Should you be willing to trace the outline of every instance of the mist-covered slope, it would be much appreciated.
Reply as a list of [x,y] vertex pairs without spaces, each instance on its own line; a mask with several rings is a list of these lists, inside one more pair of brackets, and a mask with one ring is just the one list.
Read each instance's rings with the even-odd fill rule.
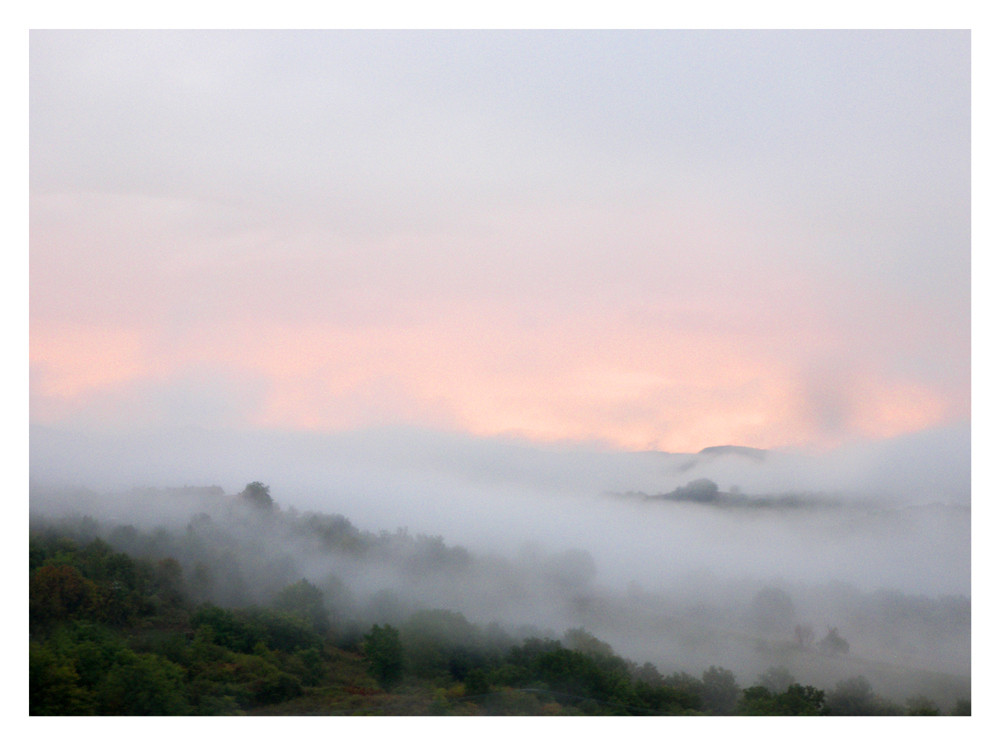
[[[881,670],[898,684],[901,673],[967,675],[970,655],[967,609],[971,590],[969,455],[968,428],[945,430],[820,454],[721,447],[691,454],[627,453],[576,444],[539,445],[511,439],[479,439],[442,432],[379,430],[332,435],[155,431],[116,436],[74,434],[33,427],[31,443],[31,506],[33,515],[95,515],[116,525],[152,529],[159,525],[234,533],[234,556],[253,556],[236,594],[269,586],[253,572],[279,572],[284,580],[332,581],[347,592],[354,613],[398,613],[417,607],[451,608],[480,623],[493,620],[561,629],[582,626],[612,643],[620,654],[686,670],[721,664],[753,676],[779,659],[826,685],[858,668]],[[449,573],[416,571],[406,552],[363,561],[323,554],[290,527],[309,513],[334,516],[332,525],[383,537],[384,547],[418,547],[430,556],[464,557]],[[765,633],[748,621],[756,594],[771,588],[786,594],[795,624],[811,624],[820,636],[834,626],[851,642],[851,660],[790,651],[792,628]],[[229,496],[254,479],[270,484],[283,513],[270,532],[246,535],[217,515],[211,523],[190,522],[197,513],[218,514]],[[661,498],[705,481],[715,485],[719,499],[707,502]],[[749,509],[763,499],[772,509]],[[186,484],[214,489],[183,490]]]
[[[863,675],[882,692],[899,700],[918,695],[948,703],[969,693],[970,598],[957,595],[923,595],[888,589],[864,590],[848,582],[761,576],[760,572],[726,576],[710,568],[687,569],[667,563],[646,565],[648,581],[620,583],[601,569],[600,561],[585,549],[558,550],[527,543],[511,555],[469,548],[405,529],[372,531],[360,529],[343,515],[287,509],[253,510],[216,487],[103,493],[33,491],[33,530],[60,529],[86,541],[99,535],[119,550],[179,562],[193,599],[234,607],[271,603],[282,590],[304,578],[321,590],[337,634],[349,640],[374,623],[402,624],[420,610],[441,609],[457,613],[480,625],[499,624],[513,634],[559,636],[580,627],[611,643],[617,653],[654,663],[662,672],[696,672],[717,664],[734,671],[741,685],[748,685],[771,668],[781,667],[806,684],[829,688],[841,680]],[[847,641],[843,650],[826,649],[822,644],[830,636]]]

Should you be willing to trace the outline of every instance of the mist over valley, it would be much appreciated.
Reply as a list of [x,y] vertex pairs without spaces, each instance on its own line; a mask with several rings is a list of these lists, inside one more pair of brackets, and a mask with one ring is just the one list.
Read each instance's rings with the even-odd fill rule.
[[[357,633],[371,623],[403,624],[415,612],[439,609],[460,614],[474,624],[498,624],[513,634],[560,636],[583,628],[629,659],[652,662],[661,672],[696,672],[716,664],[734,671],[743,686],[775,667],[788,671],[799,681],[824,688],[861,674],[881,693],[899,699],[926,695],[946,706],[969,691],[971,652],[968,428],[955,428],[824,453],[711,448],[695,454],[631,453],[577,444],[538,445],[507,438],[488,439],[419,430],[378,430],[334,435],[221,433],[195,430],[94,437],[34,427],[31,451],[32,526],[93,517],[89,530],[124,551],[134,530],[161,535],[160,553],[180,560],[187,579],[211,566],[212,582],[201,589],[206,600],[232,606],[268,602],[284,587],[304,578],[321,589],[340,634]],[[240,508],[239,491],[252,480],[268,483],[278,511],[261,516]],[[826,654],[815,645],[833,630],[849,643],[849,654]],[[806,646],[796,635],[804,629],[816,637]]]

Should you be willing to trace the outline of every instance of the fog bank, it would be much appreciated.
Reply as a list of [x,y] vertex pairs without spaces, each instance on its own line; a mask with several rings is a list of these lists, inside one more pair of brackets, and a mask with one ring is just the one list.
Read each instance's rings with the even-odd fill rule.
[[[217,432],[196,429],[150,431],[125,435],[70,433],[35,427],[31,438],[31,478],[34,485],[86,488],[98,492],[213,484],[232,494],[254,479],[271,485],[274,498],[283,507],[345,514],[361,528],[377,531],[404,527],[474,549],[512,554],[529,542],[555,550],[582,549],[594,555],[601,580],[620,585],[632,580],[653,586],[669,584],[681,575],[707,569],[725,576],[779,577],[795,581],[843,580],[871,590],[886,587],[924,594],[970,593],[970,440],[968,427],[945,429],[821,453],[717,448],[694,454],[615,452],[595,445],[534,443],[420,430],[388,429],[336,434]],[[722,509],[711,505],[670,503],[642,497],[663,494],[698,479],[711,479],[724,494],[797,496],[813,509]],[[145,504],[139,494],[128,512],[161,511],[165,505]]]

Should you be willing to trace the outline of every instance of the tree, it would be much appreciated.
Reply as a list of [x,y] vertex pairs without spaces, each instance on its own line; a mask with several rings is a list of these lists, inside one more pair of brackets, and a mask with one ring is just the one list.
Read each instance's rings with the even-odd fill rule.
[[626,672],[607,669],[596,659],[584,653],[560,647],[540,655],[534,660],[533,671],[538,679],[561,693],[592,698],[602,701],[613,700],[617,694],[627,694],[629,680]]
[[965,697],[957,700],[955,705],[951,711],[951,715],[956,716],[971,716],[971,701]]
[[85,688],[82,684],[73,659],[60,656],[48,646],[32,641],[29,645],[29,715],[86,715],[96,713],[96,708],[93,693]]
[[363,638],[362,647],[364,654],[368,661],[370,671],[383,687],[387,688],[395,684],[402,677],[403,667],[403,646],[400,640],[399,631],[390,625],[381,626],[377,624]]
[[738,701],[737,714],[744,716],[771,716],[776,714],[775,695],[763,685],[755,685],[743,690]]
[[205,637],[215,644],[235,652],[249,653],[257,642],[263,635],[261,631],[235,611],[205,603],[190,616],[190,625],[197,630],[205,629]]
[[820,650],[825,654],[829,655],[842,654],[849,654],[849,643],[839,635],[837,629],[833,627],[828,627],[828,633],[817,645]]
[[582,628],[571,628],[564,633],[564,643],[566,647],[572,650],[581,652],[592,657],[610,657],[614,656],[613,648],[607,643],[587,632]]
[[322,637],[315,632],[309,621],[298,615],[276,610],[263,608],[251,608],[242,613],[257,635],[256,644],[263,643],[267,648],[289,652],[309,648],[317,648],[322,646]]
[[683,501],[690,501],[702,503],[706,503],[716,501],[719,496],[719,489],[716,483],[706,478],[700,478],[686,484],[685,486],[676,488],[674,491],[667,495],[668,498]]
[[184,669],[180,666],[154,654],[136,653],[126,649],[121,651],[116,662],[98,688],[98,696],[100,713],[110,715],[175,715],[188,713],[188,706],[184,696]]
[[777,713],[784,716],[822,715],[826,713],[825,702],[825,691],[809,686],[804,686],[796,683],[790,685],[784,693],[778,694],[775,698]]
[[937,704],[926,696],[918,696],[907,699],[906,704],[907,709],[906,714],[913,716],[937,716],[941,714],[940,709]]
[[266,510],[270,510],[274,509],[274,502],[269,492],[269,486],[265,485],[259,481],[248,483],[239,496],[249,504],[260,509]]
[[873,716],[896,715],[903,713],[901,708],[875,695],[868,680],[863,676],[856,676],[838,682],[835,688],[828,698],[829,712],[834,715],[845,716]]
[[772,694],[777,694],[788,689],[788,687],[795,683],[794,678],[787,668],[783,667],[770,667],[762,674],[758,678],[757,684],[762,686],[769,690]]
[[829,698],[830,709],[833,714],[850,716],[871,714],[874,707],[874,701],[875,697],[869,682],[864,676],[857,676],[838,682]]
[[814,688],[793,683],[783,692],[776,693],[768,690],[765,685],[757,685],[743,690],[736,713],[743,715],[770,716],[818,716],[826,713],[824,704],[825,692]]
[[646,662],[635,670],[634,677],[636,681],[640,681],[651,686],[663,686],[665,682],[663,675],[659,671],[651,662]]
[[163,602],[172,606],[180,606],[184,601],[184,592],[183,573],[180,563],[172,557],[167,557],[158,561],[153,568],[153,584],[152,589]]
[[80,615],[86,615],[92,611],[96,601],[97,590],[94,583],[84,577],[76,567],[68,565],[48,565],[37,568],[32,574],[29,583],[29,614],[32,622],[44,624],[50,622]]
[[703,710],[704,686],[701,680],[688,673],[677,671],[663,677],[663,685],[669,689],[678,697],[682,698],[684,702],[683,708],[694,710]]
[[483,668],[474,668],[469,672],[464,681],[466,694],[469,696],[482,696],[490,692],[491,688],[489,678],[486,672]]
[[733,672],[723,668],[712,666],[702,674],[702,698],[705,705],[714,715],[729,715],[734,713],[741,690],[737,684]]
[[279,592],[273,603],[276,608],[299,617],[311,625],[314,631],[321,635],[325,635],[330,629],[329,617],[324,604],[323,593],[304,578],[298,582],[288,586]]

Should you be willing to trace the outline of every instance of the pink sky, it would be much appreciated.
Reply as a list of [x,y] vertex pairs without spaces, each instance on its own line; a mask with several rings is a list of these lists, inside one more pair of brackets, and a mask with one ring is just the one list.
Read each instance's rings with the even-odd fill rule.
[[170,34],[34,32],[31,37],[31,418],[36,424],[89,429],[170,426],[336,430],[403,424],[492,435],[597,441],[620,448],[688,451],[719,444],[823,446],[961,422],[970,418],[969,34],[407,34]]

